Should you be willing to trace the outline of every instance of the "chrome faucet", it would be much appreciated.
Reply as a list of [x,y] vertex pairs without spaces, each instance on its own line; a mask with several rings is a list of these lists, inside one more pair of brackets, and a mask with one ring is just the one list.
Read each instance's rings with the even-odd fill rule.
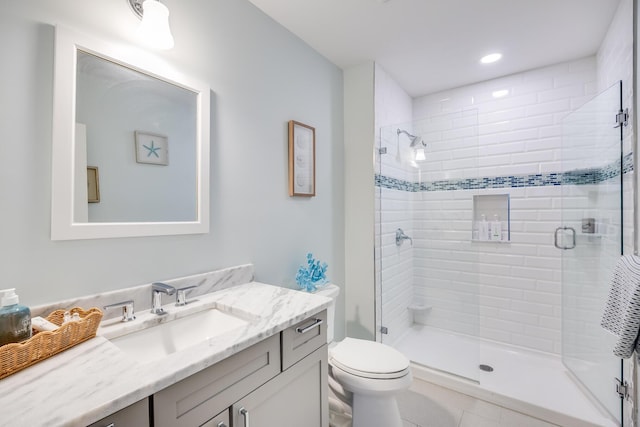
[[121,321],[124,322],[135,320],[134,305],[134,300],[126,300],[128,301],[119,302],[112,304],[107,305],[103,307],[106,310],[117,308],[122,308],[122,316]]
[[162,294],[172,295],[177,291],[174,287],[160,282],[152,283],[152,292],[151,313],[159,315],[167,314],[162,307]]
[[405,240],[409,240],[412,247],[413,243],[413,242],[411,238],[405,234],[403,230],[399,227],[396,231],[395,236],[395,240],[396,246],[400,246],[403,242]]
[[187,297],[187,292],[192,289],[196,288],[198,286],[193,285],[177,289],[176,297],[176,301],[175,305],[178,306],[183,306],[188,304]]

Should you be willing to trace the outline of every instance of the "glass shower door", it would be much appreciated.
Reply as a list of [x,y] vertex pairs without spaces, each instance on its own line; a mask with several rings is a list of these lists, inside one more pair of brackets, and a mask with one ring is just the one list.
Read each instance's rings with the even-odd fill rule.
[[616,338],[600,327],[600,320],[609,290],[609,279],[614,267],[622,252],[622,198],[621,129],[616,127],[615,115],[621,108],[621,83],[613,86],[565,118],[562,124],[562,187],[561,208],[562,226],[556,230],[555,243],[562,251],[562,361],[573,375],[613,418],[621,422],[621,400],[614,390],[614,378],[622,378],[621,361],[611,353]]
[[376,155],[376,262],[378,339],[402,352],[414,363],[478,382],[481,374],[479,332],[480,328],[478,262],[478,246],[472,239],[474,195],[479,191],[476,185],[478,177],[478,114],[476,110],[434,115],[424,119],[382,127],[379,131]]

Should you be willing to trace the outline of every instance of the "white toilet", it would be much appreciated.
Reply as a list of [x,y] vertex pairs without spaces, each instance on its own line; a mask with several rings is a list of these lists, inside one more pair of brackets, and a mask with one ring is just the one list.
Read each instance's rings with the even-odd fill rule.
[[412,380],[409,360],[402,354],[389,346],[372,341],[350,338],[346,338],[340,342],[333,344],[335,311],[335,302],[340,291],[340,287],[330,284],[318,289],[317,294],[331,298],[333,302],[327,311],[327,338],[329,345],[329,371],[330,407],[333,413],[330,422],[331,427],[343,427],[349,424],[340,416],[340,412],[352,415],[352,427],[403,427],[396,400],[397,393],[408,388]]

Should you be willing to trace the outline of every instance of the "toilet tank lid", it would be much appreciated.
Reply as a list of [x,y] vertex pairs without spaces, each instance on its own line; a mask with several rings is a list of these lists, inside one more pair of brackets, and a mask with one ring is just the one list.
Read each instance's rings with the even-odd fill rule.
[[330,349],[330,359],[345,367],[364,373],[380,374],[400,372],[405,370],[409,367],[410,361],[403,354],[389,346],[384,344],[372,341],[350,338],[348,337]]

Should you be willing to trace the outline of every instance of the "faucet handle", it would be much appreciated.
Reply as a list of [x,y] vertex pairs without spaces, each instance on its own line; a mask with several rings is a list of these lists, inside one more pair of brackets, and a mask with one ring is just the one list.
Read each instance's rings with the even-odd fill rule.
[[121,321],[124,322],[135,320],[134,305],[134,300],[126,300],[128,301],[119,302],[107,305],[103,307],[106,311],[115,308],[122,308],[122,317]]
[[400,227],[396,231],[395,236],[395,240],[396,246],[400,246],[403,242],[405,240],[409,240],[412,246],[413,242],[411,238],[407,235],[404,232]]
[[197,287],[196,285],[190,285],[192,286],[188,286],[181,288],[177,289],[176,298],[176,306],[183,306],[188,304],[187,297],[187,291]]
[[165,293],[168,295],[173,295],[173,294],[176,290],[173,286],[165,284],[165,283],[158,282],[154,282],[153,284],[152,282],[152,291],[156,291],[160,292]]

